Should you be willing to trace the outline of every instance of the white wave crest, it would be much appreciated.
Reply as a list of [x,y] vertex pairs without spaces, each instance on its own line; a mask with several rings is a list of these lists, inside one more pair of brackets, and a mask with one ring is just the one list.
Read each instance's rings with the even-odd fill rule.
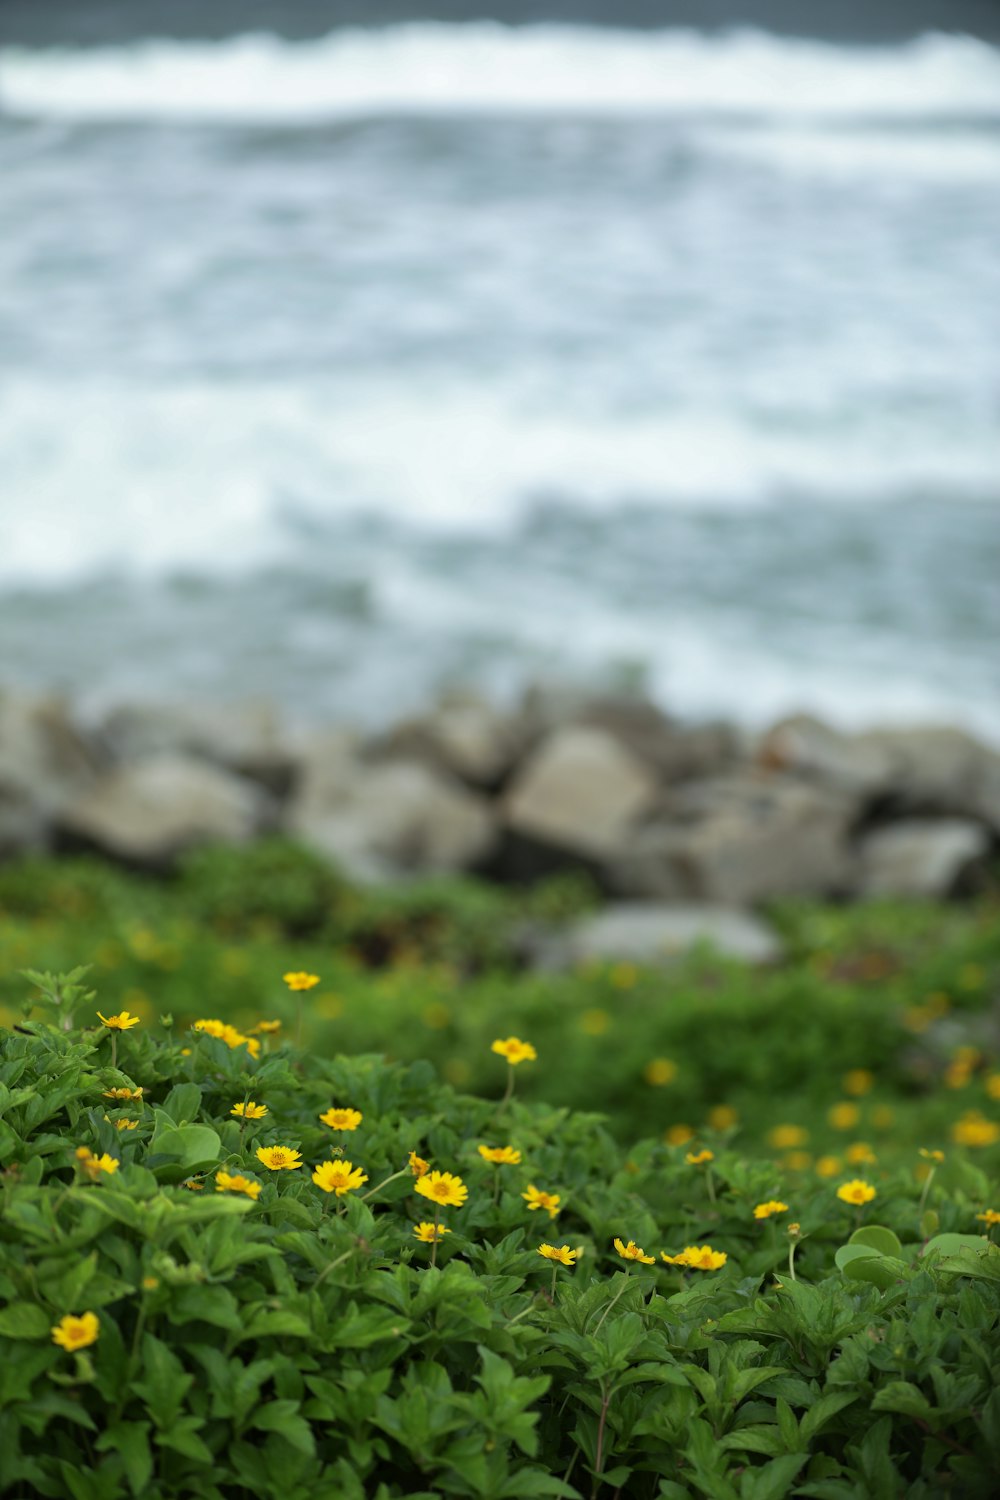
[[215,43],[156,40],[84,51],[11,49],[0,56],[0,108],[18,115],[83,119],[167,119],[208,122],[304,122],[388,114],[470,112],[709,113],[842,118],[995,117],[1000,113],[1000,50],[969,37],[932,34],[895,47],[855,48],[743,30],[717,36],[679,29],[645,33],[566,25],[503,26],[497,23],[443,24],[421,22],[378,30],[344,29],[316,42],[292,42],[257,33]]

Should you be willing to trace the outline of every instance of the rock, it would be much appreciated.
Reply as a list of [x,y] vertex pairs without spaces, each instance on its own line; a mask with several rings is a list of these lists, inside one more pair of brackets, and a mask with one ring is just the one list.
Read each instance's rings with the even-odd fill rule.
[[945,897],[970,888],[982,872],[991,842],[988,831],[978,823],[960,819],[914,820],[901,821],[873,830],[860,843],[860,867],[858,890],[863,896],[887,896]]
[[801,715],[784,720],[767,731],[756,747],[757,763],[767,770],[789,772],[801,777],[821,782],[855,796],[862,801],[884,794],[891,785],[896,760],[888,748],[875,742],[866,742],[864,737],[845,734],[810,716]]
[[298,756],[273,705],[248,703],[239,705],[128,705],[112,711],[100,727],[111,753],[121,762],[145,759],[165,753],[195,756],[259,782],[279,797],[289,792],[297,770]]
[[602,862],[622,853],[640,820],[651,813],[658,800],[658,784],[650,769],[606,730],[584,727],[559,729],[545,739],[519,770],[503,802],[503,813],[508,829],[523,840],[562,855]]
[[52,821],[59,809],[94,781],[102,764],[96,748],[71,721],[66,705],[58,698],[26,696],[5,691],[0,696],[0,857],[47,848],[50,841]]
[[644,827],[627,849],[608,864],[606,875],[611,888],[621,894],[750,906],[778,895],[835,895],[848,887],[852,863],[847,837],[851,808],[847,799],[790,779],[748,775],[690,783],[674,791],[667,814]]
[[947,727],[927,727],[902,730],[873,730],[856,737],[859,744],[889,755],[892,765],[889,786],[894,806],[907,812],[951,814],[979,820],[1000,835],[1000,754],[965,732]]
[[288,830],[334,861],[348,876],[361,881],[381,881],[422,872],[452,872],[476,869],[489,857],[496,841],[497,825],[489,802],[454,780],[420,763],[395,761],[366,768],[346,755],[308,778],[291,811]]
[[536,738],[555,729],[584,726],[605,731],[651,768],[660,779],[674,781],[693,776],[707,776],[730,766],[742,751],[741,735],[730,725],[720,723],[686,726],[676,723],[653,704],[643,698],[586,695],[565,690],[548,695],[535,687],[526,695],[524,713],[527,724],[534,727]]
[[444,699],[428,713],[402,721],[368,747],[372,758],[381,760],[398,759],[423,762],[436,770],[442,770],[476,788],[492,790],[500,786],[512,768],[524,745],[524,727],[517,717],[502,712],[484,700],[469,694],[456,694]]
[[113,770],[64,809],[57,820],[60,839],[67,846],[93,848],[128,863],[149,868],[168,868],[185,850],[204,843],[243,843],[267,829],[271,821],[271,801],[255,784],[190,756],[163,754]]
[[583,918],[539,950],[539,967],[570,968],[584,961],[627,961],[642,967],[665,966],[690,949],[703,944],[725,957],[755,964],[776,962],[784,951],[775,931],[753,915],[733,908],[702,905],[668,905],[640,902],[612,904],[597,914]]

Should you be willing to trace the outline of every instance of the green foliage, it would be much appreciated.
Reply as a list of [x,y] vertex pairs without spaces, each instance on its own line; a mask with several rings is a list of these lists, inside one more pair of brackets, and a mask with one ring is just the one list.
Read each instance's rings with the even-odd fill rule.
[[[514,1097],[502,1103],[454,1093],[426,1063],[394,1064],[375,1056],[333,1057],[145,1026],[119,1034],[114,1068],[106,1029],[66,1030],[63,1014],[0,1035],[0,1494],[93,1500],[234,1500],[245,1495],[309,1500],[447,1496],[748,1500],[915,1495],[988,1500],[1000,1460],[1000,1402],[997,1391],[1000,1255],[976,1219],[998,1203],[995,1150],[943,1162],[922,1188],[913,1170],[868,1169],[876,1200],[858,1210],[839,1201],[835,1182],[799,1181],[769,1160],[723,1150],[695,1165],[684,1148],[646,1140],[624,1155],[596,1117]],[[439,1210],[448,1235],[424,1244],[413,1225],[435,1220],[435,1204],[417,1193],[411,1151],[468,1185],[467,1202]],[[311,1169],[347,1158],[367,1179],[340,1197],[319,1190]],[[658,1258],[710,1243],[726,1260],[706,1271]],[[60,1348],[51,1331],[91,1313],[97,1336]],[[332,1103],[362,1112],[355,1130],[333,1131],[319,1119]],[[301,1152],[302,1166],[270,1171],[257,1152],[278,1145]],[[527,1205],[528,1183],[561,1196],[557,1218]],[[477,1147],[510,1144],[522,1160],[494,1167]],[[542,1241],[582,1252],[574,1266],[539,1256]],[[654,1264],[617,1254],[614,1238],[644,1246]],[[757,1220],[754,1205],[774,1198],[789,1207]],[[46,981],[57,995],[79,985],[79,974]],[[534,1065],[542,1085],[559,1071],[542,1058]],[[254,1102],[267,1113],[240,1119],[232,1108]]]

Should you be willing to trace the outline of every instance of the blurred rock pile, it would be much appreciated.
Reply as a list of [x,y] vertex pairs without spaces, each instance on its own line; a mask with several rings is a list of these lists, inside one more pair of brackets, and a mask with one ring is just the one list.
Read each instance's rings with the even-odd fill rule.
[[289,729],[269,706],[123,707],[86,726],[62,700],[0,693],[0,858],[30,851],[92,849],[137,867],[168,868],[180,853],[203,841],[243,842],[268,832],[285,832],[317,848],[356,880],[378,881],[432,872],[474,872],[507,882],[583,866],[621,909],[614,912],[641,950],[653,905],[679,913],[708,905],[744,909],[776,896],[952,896],[981,886],[1000,840],[1000,753],[963,732],[946,726],[842,733],[810,717],[794,717],[753,738],[725,723],[681,725],[647,702],[532,689],[516,709],[502,710],[473,695],[454,696],[372,738],[346,728]]

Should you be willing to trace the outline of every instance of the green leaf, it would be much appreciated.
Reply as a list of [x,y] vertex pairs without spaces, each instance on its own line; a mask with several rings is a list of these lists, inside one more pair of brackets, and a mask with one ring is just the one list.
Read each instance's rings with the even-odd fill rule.
[[259,1430],[275,1432],[293,1447],[311,1457],[315,1451],[315,1444],[310,1424],[300,1415],[298,1402],[293,1400],[273,1400],[257,1408],[253,1415],[252,1425]]
[[936,1414],[936,1410],[917,1386],[905,1381],[893,1381],[877,1390],[871,1403],[871,1410],[894,1412],[925,1421],[931,1421]]
[[848,1243],[852,1245],[868,1246],[882,1254],[898,1259],[902,1258],[902,1245],[898,1237],[891,1229],[878,1225],[870,1225],[859,1228],[852,1234]]
[[870,1283],[882,1290],[887,1290],[902,1279],[912,1275],[911,1268],[903,1261],[877,1253],[852,1260],[843,1267],[845,1278]]
[[180,1165],[189,1171],[214,1164],[219,1160],[221,1152],[221,1141],[218,1133],[207,1125],[189,1125],[170,1127],[155,1132],[150,1144],[151,1154],[178,1157]]
[[808,1453],[790,1453],[772,1459],[759,1468],[748,1470],[743,1476],[740,1492],[741,1500],[782,1500],[792,1488],[797,1475],[809,1458]]
[[930,1255],[951,1256],[957,1255],[965,1248],[981,1250],[986,1242],[985,1236],[950,1232],[937,1235],[924,1246],[922,1254],[925,1258]]
[[16,1303],[0,1311],[0,1335],[13,1339],[36,1339],[49,1335],[54,1320],[37,1304],[24,1303]]
[[144,1421],[120,1421],[105,1431],[95,1443],[96,1450],[117,1452],[121,1457],[126,1477],[133,1494],[139,1500],[146,1493],[153,1468],[153,1457],[148,1438],[151,1423]]

